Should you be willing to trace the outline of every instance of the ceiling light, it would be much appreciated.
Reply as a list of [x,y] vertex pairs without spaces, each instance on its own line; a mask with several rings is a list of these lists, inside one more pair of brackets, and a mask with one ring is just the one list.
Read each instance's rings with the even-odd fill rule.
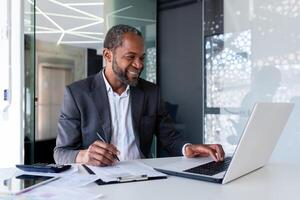
[[96,25],[100,23],[102,23],[98,21],[96,22],[95,22],[81,26],[77,27],[67,30],[69,32],[76,30],[82,29],[85,28]]
[[71,35],[74,35],[87,38],[92,39],[100,40],[101,38],[90,36],[78,33],[74,32],[65,32]]
[[104,5],[104,2],[93,2],[91,3],[65,3],[65,5],[72,6],[89,6],[102,5],[100,6]]
[[64,32],[63,32],[60,37],[58,41],[57,40],[57,44],[58,46],[61,42],[65,34]]
[[[84,31],[76,31],[78,30],[97,25],[104,22],[103,18],[79,9],[79,6],[103,6],[104,4],[103,2],[95,3],[62,3],[56,0],[48,0],[49,2],[74,11],[83,14],[82,16],[70,15],[62,13],[49,12],[45,12],[41,10],[38,6],[35,6],[36,10],[35,15],[42,15],[56,27],[52,28],[43,26],[35,26],[36,29],[35,34],[61,34],[56,44],[83,44],[102,43],[104,39],[99,37],[103,35],[103,33]],[[54,17],[59,17],[76,19],[83,20],[90,20],[90,22],[85,23],[81,26],[79,26],[66,30],[58,23],[60,18],[51,18]],[[91,40],[83,41],[63,41],[67,35],[72,35]],[[27,24],[29,21],[27,20],[25,24],[26,27],[31,28],[28,32],[32,32],[33,25]],[[129,6],[119,10],[113,13],[123,11],[133,6]],[[34,15],[34,12],[25,12],[28,16]],[[32,0],[28,0],[29,3],[33,4]],[[41,9],[46,9],[45,7]],[[73,8],[76,7],[78,8]]]
[[118,13],[125,10],[129,9],[133,7],[132,5],[125,7],[118,10],[116,10],[106,15],[106,21],[107,29],[108,31],[110,27],[109,22],[109,18],[108,20],[109,16],[110,16],[116,13]]
[[135,20],[140,21],[151,22],[155,22],[157,21],[152,19],[138,18],[125,16],[115,15],[114,15],[111,17],[126,19]]
[[[38,29],[52,31],[61,31],[59,30],[47,27],[41,26],[35,26],[37,30]],[[29,25],[32,27],[34,27],[34,25]]]
[[81,10],[77,9],[67,5],[67,4],[62,3],[55,0],[48,0],[51,2],[67,8],[74,11],[78,12],[87,16],[89,16],[99,20],[101,24],[102,23],[104,22],[104,19],[98,16],[91,14],[87,12],[85,12]]
[[76,31],[75,33],[83,34],[92,35],[104,35],[104,33],[100,32],[99,33],[95,32],[88,32]]
[[58,30],[59,31],[35,31],[36,34],[55,34],[62,33],[62,32]]
[[89,44],[96,43],[103,43],[103,40],[99,41],[62,41],[61,44],[84,44],[91,43]]
[[47,19],[60,30],[63,32],[64,31],[63,28],[62,28],[52,19],[47,15],[40,9],[36,6],[35,5],[36,10],[37,10]]
[[[94,18],[88,17],[82,17],[80,16],[68,15],[55,13],[43,12],[49,16],[52,16],[63,17],[76,19],[89,20],[96,21],[99,20]],[[35,13],[31,12],[25,12],[25,14],[32,14],[32,15]],[[40,12],[36,12],[36,15],[42,14]]]

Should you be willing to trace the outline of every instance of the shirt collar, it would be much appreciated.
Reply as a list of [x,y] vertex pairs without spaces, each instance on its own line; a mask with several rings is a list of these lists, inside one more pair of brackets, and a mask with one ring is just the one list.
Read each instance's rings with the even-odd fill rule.
[[[110,92],[114,92],[111,86],[107,80],[104,73],[104,68],[102,71],[102,75],[105,83],[106,89],[108,93]],[[122,94],[122,95],[125,94],[129,94],[130,88],[128,84],[126,88],[126,89]]]

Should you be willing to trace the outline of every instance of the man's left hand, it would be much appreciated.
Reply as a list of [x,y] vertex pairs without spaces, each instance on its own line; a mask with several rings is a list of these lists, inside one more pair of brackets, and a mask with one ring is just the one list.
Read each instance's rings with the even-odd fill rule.
[[225,154],[223,149],[221,145],[219,144],[189,144],[185,146],[185,156],[190,158],[192,157],[205,156],[203,157],[211,156],[216,162],[219,161],[223,161],[224,159]]

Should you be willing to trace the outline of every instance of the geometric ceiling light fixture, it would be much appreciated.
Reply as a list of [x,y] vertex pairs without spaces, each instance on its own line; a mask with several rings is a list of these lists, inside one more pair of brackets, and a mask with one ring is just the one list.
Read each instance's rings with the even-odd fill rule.
[[106,25],[107,25],[106,29],[109,30],[110,27],[109,18],[110,17],[116,14],[117,13],[121,12],[125,10],[129,9],[133,7],[134,6],[130,5],[128,6],[127,6],[123,8],[116,10],[115,10],[111,12],[106,15]]
[[[83,14],[92,18],[98,19],[102,24],[104,20],[102,20],[104,19],[100,17],[84,11],[73,7],[67,4],[65,4],[55,0],[50,0],[48,1],[52,2],[61,6],[77,12]],[[95,5],[89,4],[82,4],[79,6],[84,6],[86,5],[93,6]],[[99,4],[102,6],[105,4],[103,3],[104,4]],[[78,4],[77,5],[78,7]]]
[[[56,42],[57,45],[62,44],[84,44],[79,46],[98,49],[99,47],[99,43],[103,43],[103,38],[100,36],[103,36],[103,25],[104,21],[103,17],[103,8],[104,4],[103,0],[97,0],[97,2],[87,2],[84,0],[77,0],[72,3],[70,0],[36,0],[36,30],[37,38],[43,40],[49,41]],[[25,18],[25,25],[31,30],[32,25],[26,22]],[[31,12],[24,12],[28,15],[34,14]],[[32,0],[28,0],[29,3],[33,4]],[[89,44],[95,44],[91,46]]]

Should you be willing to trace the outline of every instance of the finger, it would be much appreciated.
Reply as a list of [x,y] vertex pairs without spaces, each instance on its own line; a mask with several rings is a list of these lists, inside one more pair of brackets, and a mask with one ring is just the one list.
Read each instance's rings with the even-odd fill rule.
[[99,147],[95,147],[97,148],[93,148],[91,151],[93,154],[93,158],[97,158],[97,160],[99,160],[103,157],[106,157],[104,158],[110,161],[110,163],[114,163],[115,161],[115,159],[114,154],[113,154],[109,151],[106,149]]
[[85,163],[91,165],[95,166],[99,166],[100,164],[100,162],[98,160],[94,159],[93,158],[93,152],[91,151],[92,147],[91,145],[86,152],[85,154],[86,159]]
[[216,152],[216,156],[219,162],[220,161],[222,160],[222,155],[221,150],[219,145],[215,144],[216,145],[212,145],[211,148],[213,148]]
[[95,141],[93,144],[97,145],[97,146],[107,150],[111,152],[113,154],[118,155],[120,153],[116,147],[114,145],[103,142],[99,140]]
[[94,159],[90,159],[90,160],[87,164],[94,166],[102,166],[105,164],[103,164],[99,161]]
[[98,140],[94,142],[94,144],[102,148],[106,149],[115,154],[118,154],[119,152],[117,148],[112,144],[106,143],[99,140]]
[[219,145],[219,146],[221,153],[222,160],[224,160],[225,156],[225,152],[222,146],[223,145]]
[[95,159],[90,159],[92,160],[88,163],[87,164],[95,166],[99,166],[103,167],[108,166],[108,165],[100,161]]
[[194,157],[201,156],[206,157],[212,155],[209,153],[209,149],[210,149],[208,145],[193,145],[189,146],[188,150],[188,154],[185,155],[188,157]]
[[99,162],[100,164],[100,166],[104,166],[111,165],[114,163],[114,160],[109,159],[105,156],[100,154],[92,154],[93,159]]
[[184,155],[189,158],[190,158],[194,157],[195,151],[192,145],[190,144],[188,145],[186,145],[185,150],[185,154]]
[[220,159],[221,160],[223,161],[225,156],[225,153],[223,149],[222,145],[218,144],[216,144],[216,148],[218,155],[219,153]]
[[203,147],[201,147],[198,145],[189,145],[186,147],[185,156],[190,158],[200,156],[209,156],[209,154],[203,151]]
[[217,155],[216,157],[215,151],[211,148],[207,147],[206,150],[206,151],[213,159],[213,160],[217,162],[218,160]]
[[92,158],[96,158],[98,160],[100,159],[99,156],[103,156],[107,158],[105,159],[111,160],[109,161],[114,162],[114,157],[112,153],[106,149],[105,149],[101,147],[97,146],[97,144],[93,143],[94,144],[90,145],[89,150],[88,148],[89,154],[90,154]]

